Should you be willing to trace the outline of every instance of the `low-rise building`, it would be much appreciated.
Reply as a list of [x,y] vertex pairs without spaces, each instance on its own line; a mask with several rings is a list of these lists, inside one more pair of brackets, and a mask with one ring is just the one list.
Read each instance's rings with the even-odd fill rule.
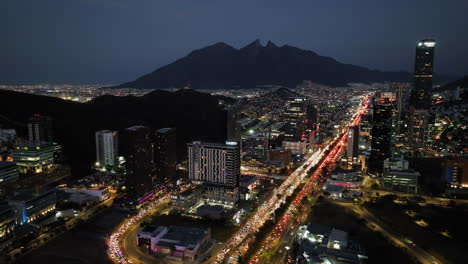
[[299,254],[296,263],[326,263],[335,264],[348,263],[357,264],[366,263],[368,258],[363,248],[358,241],[351,239],[350,238],[347,232],[315,223],[309,223],[308,225],[299,227],[297,238],[297,242],[299,245]]
[[167,256],[179,260],[190,260],[194,261],[199,254],[201,249],[205,247],[210,241],[211,233],[209,228],[195,228],[175,226],[145,226],[137,233],[137,245],[148,248],[155,253]]
[[327,180],[326,185],[337,185],[348,188],[360,188],[363,182],[363,178],[360,175],[360,171],[358,170],[350,170],[336,169]]
[[414,170],[408,169],[404,170],[390,170],[384,171],[382,178],[383,183],[383,187],[386,189],[398,191],[417,193],[418,189],[418,177],[420,177],[420,173]]
[[14,207],[16,211],[16,220],[18,224],[29,223],[42,218],[55,210],[56,202],[56,189],[50,189],[38,193],[24,192],[19,194],[8,200],[8,204]]
[[17,180],[19,176],[18,173],[18,168],[15,162],[1,162],[0,160],[0,186],[3,186],[9,183],[13,182]]
[[54,164],[54,159],[55,147],[53,143],[41,143],[39,144],[23,144],[16,146],[13,152],[13,159],[16,163],[19,169],[20,173],[26,173],[30,172],[37,173],[45,172],[52,168]]
[[200,188],[192,188],[194,189],[189,189],[171,196],[171,207],[177,210],[184,211],[182,212],[187,212],[201,200],[201,193],[202,189]]
[[284,149],[288,149],[291,150],[292,154],[302,154],[300,155],[306,154],[307,148],[308,145],[306,141],[289,141],[285,140],[282,142],[282,146]]
[[1,204],[0,207],[0,240],[9,235],[13,230],[17,224],[15,208],[7,204]]

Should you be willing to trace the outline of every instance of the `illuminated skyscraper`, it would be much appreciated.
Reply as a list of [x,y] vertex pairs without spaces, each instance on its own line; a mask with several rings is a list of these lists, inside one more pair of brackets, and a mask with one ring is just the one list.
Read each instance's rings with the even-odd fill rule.
[[298,141],[302,139],[302,135],[304,132],[306,116],[306,97],[291,97],[288,101],[288,105],[285,112],[283,116],[286,123],[285,140],[292,141]]
[[424,109],[429,107],[431,102],[430,91],[432,88],[433,62],[434,58],[434,49],[436,42],[432,39],[425,39],[420,41],[417,45],[416,50],[415,64],[414,77],[414,87],[412,92],[411,101],[411,106],[417,109]]
[[371,172],[382,172],[384,160],[391,156],[391,142],[392,120],[392,113],[394,108],[395,98],[393,93],[383,93],[374,98],[373,109],[372,128],[371,133],[372,137],[371,144],[371,153],[369,163],[369,168]]
[[414,79],[414,85],[411,96],[409,113],[408,118],[408,126],[409,130],[408,137],[408,141],[409,145],[416,149],[423,149],[426,145],[428,141],[429,127],[430,118],[428,109],[431,105],[431,98],[430,91],[432,86],[433,63],[435,42],[433,39],[424,39],[417,44],[416,53]]

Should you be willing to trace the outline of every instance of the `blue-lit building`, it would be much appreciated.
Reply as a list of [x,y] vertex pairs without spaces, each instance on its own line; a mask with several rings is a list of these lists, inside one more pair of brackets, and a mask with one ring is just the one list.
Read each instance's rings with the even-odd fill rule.
[[20,193],[20,194],[12,198],[8,202],[8,204],[14,207],[16,211],[16,217],[18,224],[21,224],[29,222],[33,222],[42,218],[55,210],[56,202],[56,189],[50,189],[48,190],[33,194],[29,192]]

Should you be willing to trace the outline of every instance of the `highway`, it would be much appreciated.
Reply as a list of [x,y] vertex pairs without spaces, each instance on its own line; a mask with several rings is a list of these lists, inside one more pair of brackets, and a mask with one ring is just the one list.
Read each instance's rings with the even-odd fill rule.
[[[260,249],[252,258],[248,263],[253,264],[264,263],[265,254],[263,253],[271,252],[278,248],[278,244],[280,244],[281,238],[286,234],[290,233],[290,223],[294,220],[294,216],[297,212],[297,208],[302,205],[300,203],[306,195],[314,191],[316,187],[318,187],[321,182],[320,174],[325,167],[332,167],[341,155],[344,150],[348,134],[347,129],[343,134],[338,137],[332,145],[331,151],[327,155],[320,163],[318,167],[288,208],[274,228],[270,235],[264,240]],[[359,125],[361,117],[366,111],[370,95],[367,95],[362,102],[362,106],[358,110],[349,124],[350,126]],[[266,255],[267,259],[269,256],[267,253]]]
[[161,261],[148,254],[144,254],[136,245],[136,233],[140,227],[140,223],[144,220],[144,218],[157,212],[163,208],[163,205],[168,203],[170,198],[171,192],[165,194],[156,200],[150,202],[139,210],[138,214],[132,217],[125,219],[114,231],[110,236],[108,243],[107,241],[108,249],[108,254],[111,260],[115,263],[123,264],[136,263],[161,263]]

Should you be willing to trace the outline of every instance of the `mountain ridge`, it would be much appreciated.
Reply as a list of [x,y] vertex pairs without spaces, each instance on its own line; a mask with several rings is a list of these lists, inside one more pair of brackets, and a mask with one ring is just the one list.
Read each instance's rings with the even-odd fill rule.
[[294,87],[302,81],[307,80],[321,84],[332,86],[344,86],[352,82],[361,82],[365,83],[391,81],[407,82],[412,80],[412,75],[407,72],[388,72],[373,70],[360,66],[342,63],[331,57],[322,56],[312,51],[288,45],[278,46],[269,40],[264,47],[258,39],[241,48],[237,49],[223,42],[219,42],[193,51],[186,56],[136,79],[110,88],[147,88],[156,89],[189,87],[199,89],[251,88],[263,85],[275,85],[289,87]]

